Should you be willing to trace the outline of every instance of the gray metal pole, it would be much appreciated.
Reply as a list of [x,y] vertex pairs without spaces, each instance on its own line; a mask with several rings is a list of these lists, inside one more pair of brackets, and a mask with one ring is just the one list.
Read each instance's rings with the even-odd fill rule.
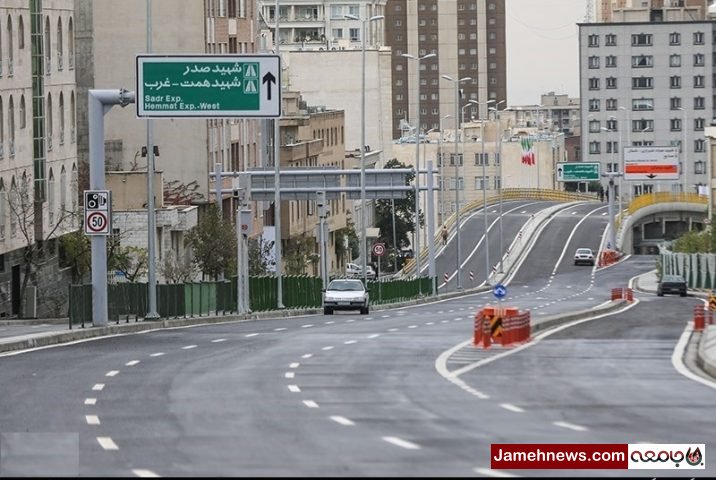
[[395,199],[391,198],[392,225],[393,237],[393,244],[395,252],[394,253],[394,273],[398,273],[397,260],[399,252],[397,242],[397,237],[395,221],[395,209],[394,200]]
[[429,268],[429,276],[431,280],[433,295],[437,294],[437,290],[435,256],[435,243],[434,239],[435,235],[435,227],[434,196],[434,180],[433,176],[434,172],[433,167],[433,162],[429,159],[427,162],[427,184],[428,188],[427,197],[427,213],[428,217],[427,221],[428,235],[427,242],[428,240]]
[[[124,90],[97,90],[89,89],[88,94],[89,154],[90,158],[89,175],[90,189],[97,190],[105,190],[105,158],[104,135],[104,116],[113,106],[118,104],[124,106],[135,101],[135,93]],[[91,245],[92,289],[93,294],[92,309],[92,322],[94,326],[106,326],[108,322],[107,283],[107,240],[105,235],[93,235],[90,240]]]
[[501,139],[502,135],[501,122],[498,115],[498,111],[496,109],[496,116],[498,127],[498,135],[497,133],[499,162],[498,168],[499,182],[499,190],[498,194],[499,200],[499,228],[500,250],[500,273],[504,273],[503,265],[504,249],[503,222],[503,204],[502,191],[503,187],[502,168],[502,163],[503,161],[501,153]]
[[[416,263],[416,278],[421,278],[420,243],[420,219],[419,215],[420,211],[420,188],[419,184],[420,176],[420,59],[417,57],[417,83],[416,87],[417,91],[416,100],[416,117],[415,134],[416,138],[415,193],[415,206],[414,210],[415,218],[415,248],[414,255]],[[422,296],[421,282],[418,282],[419,295]]]
[[484,118],[481,122],[481,137],[482,151],[481,158],[483,183],[482,181],[483,193],[483,211],[485,235],[485,242],[486,278],[485,282],[489,285],[490,269],[491,266],[490,261],[489,248],[488,231],[489,227],[487,211],[487,186],[485,154],[485,149],[484,126],[485,121]]
[[215,163],[215,192],[217,209],[219,214],[220,219],[222,216],[222,183],[223,163]]
[[[282,290],[282,260],[281,211],[280,188],[280,116],[274,119],[274,163],[275,179],[274,186],[275,190],[274,205],[275,220],[274,218],[275,232],[276,271],[277,281],[277,309],[284,309]],[[274,42],[276,55],[279,56],[279,67],[281,66],[280,51],[280,32],[279,28],[280,10],[280,1],[276,0],[275,5],[275,37]],[[277,88],[282,89],[281,82],[278,82]],[[282,113],[282,105],[280,113]]]
[[361,163],[360,168],[361,202],[361,247],[360,251],[363,282],[367,289],[367,253],[366,208],[365,171],[365,147],[366,143],[365,139],[366,103],[366,45],[365,41],[366,27],[366,19],[362,19],[362,69],[361,104],[361,140],[360,149],[361,155],[360,159]]
[[[156,285],[156,263],[155,254],[156,232],[155,205],[154,182],[155,163],[153,137],[153,120],[149,117],[146,121],[147,151],[147,197],[148,237],[148,309],[145,319],[151,319],[158,318],[157,308]],[[152,53],[152,0],[147,0],[146,7],[146,45],[147,53]]]
[[458,187],[459,171],[458,146],[458,128],[459,116],[458,112],[459,106],[459,80],[454,80],[455,92],[455,121],[454,144],[455,156],[454,154],[455,174],[455,181],[456,219],[456,229],[457,251],[456,262],[457,290],[462,290],[460,257],[461,257],[460,221],[460,214],[459,191]]
[[243,257],[243,243],[241,227],[241,206],[240,202],[236,209],[236,227],[237,249],[237,313],[241,314],[245,313],[244,306],[244,301],[243,297],[244,293],[243,278],[243,267],[242,263]]

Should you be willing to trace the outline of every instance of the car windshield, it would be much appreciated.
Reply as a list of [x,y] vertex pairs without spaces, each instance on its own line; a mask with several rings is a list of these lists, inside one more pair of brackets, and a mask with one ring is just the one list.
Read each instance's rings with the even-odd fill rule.
[[681,276],[675,275],[666,275],[662,278],[662,282],[682,283],[685,281]]
[[363,291],[363,286],[361,282],[340,280],[336,280],[331,282],[328,286],[327,290],[340,291]]
[[579,248],[581,249],[577,249],[577,254],[590,254],[592,253],[591,249],[585,248]]

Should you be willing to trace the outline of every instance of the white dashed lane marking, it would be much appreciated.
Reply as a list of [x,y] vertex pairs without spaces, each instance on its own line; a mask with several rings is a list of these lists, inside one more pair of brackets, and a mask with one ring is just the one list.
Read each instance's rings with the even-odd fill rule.
[[357,343],[357,341],[355,340],[347,340],[349,341],[345,341],[344,344],[348,345]]
[[302,355],[302,358],[307,359],[312,357],[314,355],[309,353],[310,354],[306,354]]
[[331,350],[335,347],[331,346],[324,346],[326,347],[322,347],[322,350],[326,351]]
[[342,425],[348,426],[352,426],[356,424],[352,421],[344,417],[340,416],[331,416],[330,419]]
[[506,472],[484,468],[474,468],[474,472],[482,476],[496,477],[501,478],[499,477],[505,478],[518,477],[515,475],[513,475]]
[[226,341],[226,338],[218,338],[220,339],[215,339],[210,342],[214,343],[218,343]]
[[150,357],[157,357],[165,355],[165,353],[163,352],[156,352],[158,353],[154,353],[150,354]]
[[98,416],[94,415],[86,415],[85,418],[88,425],[100,425],[100,421]]
[[315,401],[311,400],[305,400],[303,401],[304,405],[305,405],[310,408],[317,408],[319,407],[317,403]]
[[524,413],[523,409],[514,405],[507,403],[503,403],[499,405],[504,409],[518,413]]
[[138,360],[133,360],[126,363],[125,362],[125,366],[134,366],[140,363],[140,361]]
[[378,337],[381,335],[379,334],[373,334],[368,336],[369,339],[373,339]]
[[313,327],[313,324],[305,324],[304,326],[303,324],[301,328],[309,328]]
[[280,328],[275,328],[274,331],[278,332],[283,331],[288,329],[284,327],[278,327]]
[[113,370],[106,373],[105,376],[110,377],[116,376],[119,372],[118,370]]
[[197,347],[197,345],[186,345],[188,346],[180,347],[185,350],[193,349]]
[[558,421],[560,422],[553,422],[554,425],[564,428],[570,429],[576,431],[586,431],[589,429],[586,427],[566,422]]
[[294,363],[289,364],[289,368],[290,368],[294,369],[299,367],[300,365],[300,363],[296,362],[292,362]]
[[285,378],[290,379],[295,377],[295,372],[286,372],[285,374]]
[[97,400],[96,398],[87,398],[84,400],[84,404],[87,405],[95,405]]
[[414,443],[401,439],[397,437],[390,436],[381,437],[383,440],[394,445],[407,449],[415,450],[420,449],[420,446]]
[[325,324],[328,325],[333,324],[336,322],[334,321],[326,321]]
[[118,446],[115,443],[111,438],[112,437],[97,437],[97,440],[101,447],[106,450],[118,450]]
[[299,387],[296,385],[289,385],[288,388],[292,393],[298,393],[301,391]]
[[134,469],[133,468],[132,473],[138,477],[145,478],[157,478],[160,476],[159,475],[150,470],[144,469]]
[[257,336],[260,334],[258,333],[249,333],[251,334],[246,334],[245,337],[248,338],[252,337]]
[[102,391],[105,385],[103,384],[98,384],[100,383],[96,384],[95,384],[92,389],[94,391]]

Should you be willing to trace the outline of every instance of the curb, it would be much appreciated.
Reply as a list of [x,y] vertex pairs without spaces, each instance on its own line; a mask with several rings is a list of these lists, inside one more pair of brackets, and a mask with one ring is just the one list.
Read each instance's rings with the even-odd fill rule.
[[555,315],[542,319],[539,323],[535,323],[532,327],[531,333],[533,334],[567,323],[574,320],[587,319],[595,317],[618,310],[628,303],[625,299],[615,301],[611,301],[609,305],[578,311],[564,315]]
[[716,378],[716,359],[706,353],[708,349],[716,350],[716,325],[708,325],[701,335],[699,342],[696,359],[696,363],[701,369],[712,377]]

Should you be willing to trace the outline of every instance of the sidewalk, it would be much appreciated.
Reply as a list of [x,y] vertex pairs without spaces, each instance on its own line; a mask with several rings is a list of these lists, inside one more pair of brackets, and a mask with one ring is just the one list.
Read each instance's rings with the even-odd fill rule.
[[[697,342],[696,361],[697,365],[705,372],[712,377],[716,378],[716,324],[706,326],[703,332],[693,332],[693,335],[698,336]],[[657,290],[658,280],[656,269],[636,277],[635,289],[655,294]],[[693,290],[689,289],[689,295],[706,299],[709,297],[709,293],[699,290]]]

